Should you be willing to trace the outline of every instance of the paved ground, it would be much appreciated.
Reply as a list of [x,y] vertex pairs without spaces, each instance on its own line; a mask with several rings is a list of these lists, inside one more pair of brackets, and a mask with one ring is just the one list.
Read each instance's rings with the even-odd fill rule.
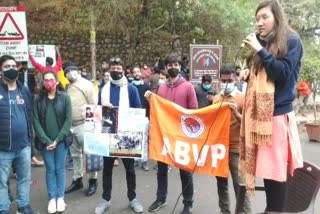
[[[209,176],[195,175],[194,180],[195,193],[194,196],[194,214],[219,214],[216,182],[215,178]],[[87,214],[94,213],[94,208],[99,202],[102,194],[101,181],[101,172],[99,175],[99,190],[94,196],[88,197],[84,196],[84,191],[80,191],[67,195],[65,199],[67,204],[66,214]],[[121,163],[117,168],[114,169],[113,185],[112,206],[108,213],[113,214],[119,214],[134,213],[127,207],[128,203],[126,195],[125,172]],[[156,182],[156,171],[151,168],[150,172],[145,172],[140,169],[136,169],[137,179],[137,196],[144,206],[146,214],[148,206],[155,200]],[[34,181],[32,187],[31,195],[32,205],[38,214],[43,214],[47,213],[47,196],[45,184],[45,168],[33,168],[33,176]],[[299,125],[300,137],[302,144],[304,159],[320,167],[320,143],[310,142],[308,140],[303,125]],[[178,170],[174,169],[169,174],[169,184],[168,205],[156,213],[161,214],[170,214],[181,190],[181,187]],[[265,204],[265,198],[264,193],[257,192],[253,202],[254,212],[263,211]],[[308,113],[306,117],[298,117],[298,124],[302,124],[308,120],[312,120],[312,116]],[[315,214],[320,214],[320,194],[318,194],[316,205]],[[180,199],[175,213],[179,213],[182,209],[182,203]],[[72,173],[68,170],[67,182],[70,185]],[[235,201],[233,194],[231,194],[232,210],[234,209]],[[15,213],[15,204],[12,204],[11,213]],[[14,190],[14,179],[11,183]],[[151,166],[155,165],[152,161]]]

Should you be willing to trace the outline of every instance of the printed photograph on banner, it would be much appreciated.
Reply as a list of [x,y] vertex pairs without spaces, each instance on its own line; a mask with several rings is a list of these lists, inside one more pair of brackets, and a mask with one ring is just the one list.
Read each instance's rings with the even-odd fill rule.
[[87,127],[89,132],[101,133],[102,127],[102,118],[103,120],[102,114],[102,110],[101,106],[88,105],[87,104],[83,110],[83,115],[85,119],[85,124]]
[[110,134],[111,139],[110,140],[109,150],[110,154],[108,155],[112,156],[133,158],[132,157],[140,158],[142,157],[143,143],[144,134],[141,132],[120,131],[116,134]]
[[118,109],[119,108],[115,107],[111,109],[106,107],[102,107],[102,128],[101,132],[104,133],[116,133],[118,129]]
[[86,154],[96,155],[105,156],[109,156],[109,145],[108,140],[110,140],[110,138],[109,134],[101,133],[97,133],[85,132],[84,135],[84,150]]

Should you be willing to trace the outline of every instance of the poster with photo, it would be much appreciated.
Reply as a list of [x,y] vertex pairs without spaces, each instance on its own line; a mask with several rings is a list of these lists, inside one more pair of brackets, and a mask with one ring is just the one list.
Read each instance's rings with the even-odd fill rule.
[[83,115],[85,119],[86,131],[88,132],[101,133],[102,127],[102,110],[101,106],[97,105],[98,106],[92,105],[86,105],[84,109],[83,110]]
[[[145,109],[135,109],[131,108],[125,111],[119,111],[117,107],[112,109],[105,107],[100,107],[101,111],[101,117],[94,109],[93,114],[93,120],[89,109],[86,108],[86,123],[95,125],[92,132],[85,133],[84,142],[85,146],[84,147],[86,153],[110,157],[133,158],[145,159],[147,155],[147,145],[146,141],[148,133],[147,132],[148,120],[145,116]],[[100,130],[96,127],[100,125]],[[96,119],[96,117],[101,119]]]
[[118,109],[119,108],[115,107],[111,109],[107,107],[102,107],[102,128],[101,132],[104,133],[117,133],[118,125]]

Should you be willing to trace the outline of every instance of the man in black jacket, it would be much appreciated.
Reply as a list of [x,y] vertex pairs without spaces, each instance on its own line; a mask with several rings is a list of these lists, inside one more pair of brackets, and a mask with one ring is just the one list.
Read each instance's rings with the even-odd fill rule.
[[0,67],[2,76],[2,80],[0,80],[0,214],[9,214],[9,210],[10,202],[8,194],[8,181],[12,165],[14,163],[17,175],[17,196],[16,200],[18,208],[18,213],[25,214],[33,214],[33,210],[30,206],[30,200],[31,164],[31,150],[32,128],[32,100],[30,92],[27,88],[17,81],[18,75],[17,65],[15,60],[12,56],[4,55],[0,57]]

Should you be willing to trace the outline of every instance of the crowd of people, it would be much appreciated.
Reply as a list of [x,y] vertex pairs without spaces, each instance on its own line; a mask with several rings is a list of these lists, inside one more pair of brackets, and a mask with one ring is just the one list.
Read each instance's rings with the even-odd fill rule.
[[[299,36],[289,27],[283,9],[278,1],[268,0],[261,3],[256,10],[256,26],[259,34],[252,33],[245,38],[244,43],[250,48],[252,53],[247,62],[248,68],[245,73],[234,65],[228,64],[221,66],[218,90],[212,87],[213,81],[211,75],[203,75],[201,83],[194,86],[187,78],[186,59],[181,60],[177,55],[170,54],[163,60],[159,55],[152,69],[146,64],[129,67],[117,56],[101,63],[101,69],[96,80],[91,81],[86,71],[81,71],[76,63],[68,62],[63,64],[59,50],[57,64],[53,67],[52,59],[46,58],[47,66],[41,66],[30,56],[31,60],[42,76],[34,79],[34,88],[30,88],[30,82],[27,75],[23,74],[24,83],[18,80],[19,75],[18,64],[12,56],[4,55],[0,57],[1,80],[0,87],[0,214],[9,214],[10,198],[9,177],[13,165],[17,178],[17,212],[23,214],[34,214],[30,201],[32,142],[41,153],[46,167],[46,183],[48,195],[48,213],[64,212],[67,207],[63,196],[83,188],[84,166],[84,132],[91,131],[93,127],[84,121],[92,116],[88,110],[87,118],[83,111],[89,105],[94,106],[98,104],[110,108],[146,108],[146,118],[150,112],[149,99],[152,94],[156,94],[187,109],[198,109],[217,103],[228,102],[231,110],[229,164],[234,190],[237,195],[238,183],[246,183],[248,188],[242,212],[251,214],[252,208],[249,193],[254,191],[255,177],[263,178],[266,191],[266,212],[281,212],[285,206],[287,182],[287,169],[289,164],[291,175],[296,168],[302,167],[302,156],[292,103],[295,98],[295,89],[301,64],[303,49]],[[117,163],[115,157],[104,157],[104,167],[102,173],[102,199],[93,212],[100,214],[106,212],[111,206],[113,168]],[[156,199],[148,208],[148,212],[155,212],[167,204],[169,166],[163,162],[157,161],[157,181]],[[125,168],[129,206],[135,213],[142,213],[144,209],[136,194],[135,158],[121,158]],[[192,173],[180,169],[180,174],[183,202],[182,214],[192,213],[194,190]],[[231,213],[227,178],[217,177],[217,182],[220,213]],[[98,172],[90,172],[86,195],[91,196],[96,192],[98,185]],[[71,185],[66,188],[66,161],[69,152],[73,162],[73,175]],[[69,83],[65,91],[60,88],[57,73],[62,68]],[[34,97],[28,89],[37,88],[38,93]],[[148,170],[148,161],[142,161],[143,168]]]

